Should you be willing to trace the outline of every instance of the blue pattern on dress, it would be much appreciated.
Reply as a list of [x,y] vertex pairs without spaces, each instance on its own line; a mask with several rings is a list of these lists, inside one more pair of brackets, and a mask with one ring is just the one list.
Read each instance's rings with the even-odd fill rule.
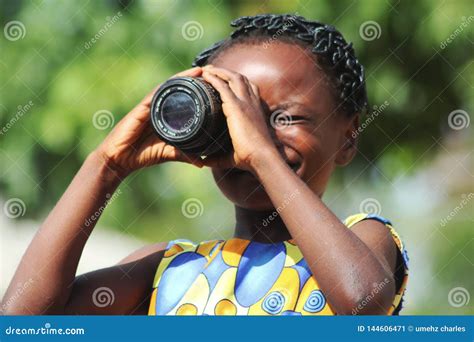
[[290,267],[294,269],[298,272],[300,282],[299,285],[299,290],[301,291],[304,285],[308,279],[312,274],[312,273],[304,259],[301,259],[298,263]]
[[207,261],[205,257],[193,252],[185,252],[175,257],[170,263],[164,272],[158,285],[156,301],[157,314],[164,315],[168,313],[180,300],[201,272]]
[[249,307],[259,301],[270,289],[278,278],[284,266],[286,255],[286,250],[284,243],[270,244],[265,244],[252,241],[247,247],[242,257],[238,268],[235,286],[235,296],[239,304],[245,307]]
[[225,263],[222,256],[222,255],[221,251],[211,262],[205,269],[203,272],[208,281],[210,289],[210,292],[212,292],[217,282],[225,271],[231,267]]

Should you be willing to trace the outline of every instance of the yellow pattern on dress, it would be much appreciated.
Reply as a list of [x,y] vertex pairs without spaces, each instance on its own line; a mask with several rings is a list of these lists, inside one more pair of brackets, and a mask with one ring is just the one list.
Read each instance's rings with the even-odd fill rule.
[[[160,314],[171,315],[335,315],[317,283],[317,277],[313,276],[299,249],[292,240],[271,244],[265,244],[237,238],[233,238],[225,241],[217,240],[207,241],[197,244],[187,241],[178,240],[170,243],[159,265],[155,276],[149,310],[150,315]],[[399,305],[405,289],[408,277],[407,259],[403,244],[390,222],[378,216],[365,214],[357,214],[348,217],[343,223],[349,228],[364,219],[376,219],[385,224],[403,256],[404,276],[402,284],[393,300],[393,305],[386,314],[392,314]]]

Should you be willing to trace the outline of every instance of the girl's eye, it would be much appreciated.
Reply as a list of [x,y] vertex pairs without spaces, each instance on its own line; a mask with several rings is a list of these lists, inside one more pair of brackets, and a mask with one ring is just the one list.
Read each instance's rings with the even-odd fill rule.
[[305,121],[306,119],[306,118],[302,116],[292,115],[294,116],[290,116],[290,121],[294,122],[297,121]]
[[289,111],[283,110],[278,110],[274,112],[273,112],[270,118],[270,123],[273,125],[282,126],[286,126],[298,124],[301,124],[308,121],[308,118],[304,116],[298,115],[292,115]]

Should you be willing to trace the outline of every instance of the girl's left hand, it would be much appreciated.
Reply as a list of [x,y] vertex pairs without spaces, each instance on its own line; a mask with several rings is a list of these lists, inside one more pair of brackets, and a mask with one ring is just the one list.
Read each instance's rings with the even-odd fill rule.
[[258,161],[260,157],[271,152],[278,152],[272,139],[270,133],[257,86],[251,83],[245,76],[226,69],[215,67],[211,65],[206,65],[203,69],[202,77],[216,89],[220,94],[222,102],[223,113],[226,117],[228,127],[234,151],[231,155],[215,157],[208,157],[203,161],[206,166],[222,168],[230,168],[234,167],[253,172],[255,161]]

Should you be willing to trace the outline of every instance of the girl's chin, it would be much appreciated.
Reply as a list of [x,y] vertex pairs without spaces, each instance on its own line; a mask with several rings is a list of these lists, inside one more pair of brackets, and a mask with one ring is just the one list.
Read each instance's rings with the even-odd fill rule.
[[251,198],[250,198],[245,201],[238,202],[234,202],[234,204],[242,208],[257,211],[266,211],[271,210],[274,208],[269,198],[267,196],[266,200],[259,200]]
[[270,199],[262,186],[259,187],[235,189],[237,191],[227,195],[228,199],[232,201],[236,205],[242,208],[260,211],[271,210],[274,208],[272,203]]
[[214,173],[214,177],[220,189],[227,198],[236,205],[245,209],[258,210],[271,210],[273,205],[263,186],[253,174],[249,172],[236,169],[230,171],[221,173]]
[[240,175],[236,176],[231,179],[221,179],[219,187],[224,195],[234,204],[242,208],[254,210],[272,210],[273,205],[264,188],[256,178],[251,174],[249,175]]

